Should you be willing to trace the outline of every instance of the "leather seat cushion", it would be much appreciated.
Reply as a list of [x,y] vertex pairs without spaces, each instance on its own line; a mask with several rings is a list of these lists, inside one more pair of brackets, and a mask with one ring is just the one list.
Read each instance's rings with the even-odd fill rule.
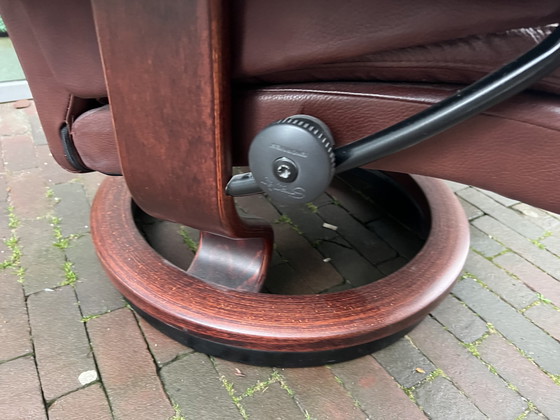
[[[403,0],[285,0],[277,2],[258,0],[234,0],[231,7],[233,34],[233,65],[236,78],[241,79],[266,76],[285,71],[300,70],[333,63],[350,63],[373,54],[450,42],[453,47],[454,42],[472,37],[503,33],[516,28],[531,28],[560,22],[560,3],[556,0],[540,0],[537,6],[522,0],[444,0],[423,0],[419,1]],[[464,52],[461,48],[456,54],[450,49],[441,60],[450,58],[465,62],[461,57]],[[437,57],[433,55],[438,49],[429,48],[425,62]]]
[[[470,84],[528,51],[549,35],[556,26],[551,25],[543,27],[518,29],[496,34],[476,35],[453,40],[363,55],[345,60],[311,65],[295,69],[264,74],[242,80],[239,82],[289,83],[327,81],[372,81],[442,83]],[[560,94],[560,69],[557,70],[536,84],[531,88]]]

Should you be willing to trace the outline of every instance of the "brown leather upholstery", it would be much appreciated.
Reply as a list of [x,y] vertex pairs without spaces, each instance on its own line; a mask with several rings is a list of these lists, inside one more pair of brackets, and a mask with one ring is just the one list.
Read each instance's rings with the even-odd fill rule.
[[461,39],[469,36],[498,33],[513,29],[539,26],[560,22],[560,3],[555,0],[538,1],[538,6],[522,0],[416,0],[285,0],[281,1],[265,0],[241,0],[233,2],[234,28],[235,73],[241,78],[309,67],[327,63],[352,61],[357,57],[380,52]]
[[[324,119],[335,133],[338,144],[343,144],[399,121],[452,93],[457,87],[445,86],[431,87],[435,83],[470,83],[537,44],[552,28],[544,26],[560,21],[560,3],[556,0],[542,0],[536,8],[523,1],[500,1],[426,0],[417,3],[406,0],[357,0],[341,2],[336,0],[281,1],[237,0],[232,3],[232,64],[236,89],[234,96],[237,119],[235,156],[238,164],[244,163],[247,146],[256,130],[279,118],[295,113],[309,113]],[[107,97],[89,0],[53,0],[47,8],[38,0],[13,1],[0,0],[0,13],[4,17],[28,78],[53,155],[64,168],[74,170],[65,159],[59,136],[60,126],[67,124],[82,161],[90,168],[112,174],[120,174],[120,165],[111,124],[111,113],[103,98]],[[555,142],[558,138],[560,103],[556,96],[544,93],[522,94],[501,106],[421,145],[374,164],[378,168],[431,175],[478,185],[560,212],[560,198],[552,190],[553,180],[559,178],[554,164]],[[533,87],[541,92],[560,93],[560,70]],[[261,87],[266,84],[313,82],[327,83],[303,86]],[[538,152],[530,162],[523,162],[529,144]],[[328,83],[354,81],[360,84]]]
[[121,170],[111,116],[109,104],[101,107],[92,109],[79,116],[73,123],[71,133],[76,147],[84,164],[88,167],[107,174],[121,174]]
[[[506,63],[512,61],[524,51],[528,51],[552,32],[553,26],[531,28],[515,29],[506,32],[472,36],[429,44],[398,49],[357,56],[344,61],[315,64],[293,70],[286,70],[262,75],[249,79],[263,83],[289,83],[323,81],[395,81],[470,84]],[[531,89],[560,93],[560,69],[534,85]]]

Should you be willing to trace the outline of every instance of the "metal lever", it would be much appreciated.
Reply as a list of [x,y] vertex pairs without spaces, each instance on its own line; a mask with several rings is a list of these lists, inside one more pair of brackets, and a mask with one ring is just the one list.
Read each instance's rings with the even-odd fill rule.
[[[515,60],[442,101],[415,115],[388,128],[358,140],[352,143],[334,150],[336,166],[335,172],[340,173],[366,164],[415,145],[464,121],[507,99],[523,90],[560,66],[560,28],[557,28],[537,46]],[[226,193],[233,196],[253,194],[262,192],[257,182],[246,174],[233,176],[226,188]]]

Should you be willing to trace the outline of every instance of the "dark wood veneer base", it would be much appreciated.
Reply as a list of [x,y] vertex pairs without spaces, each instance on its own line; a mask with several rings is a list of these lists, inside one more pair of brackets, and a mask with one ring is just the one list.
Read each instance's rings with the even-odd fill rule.
[[[200,351],[232,360],[261,365],[292,366],[306,366],[340,361],[366,354],[400,336],[417,324],[446,296],[460,273],[468,251],[469,240],[468,225],[462,209],[455,197],[441,181],[417,176],[402,178],[402,185],[415,181],[431,214],[431,229],[423,248],[409,263],[395,273],[367,285],[339,292],[310,295],[276,295],[231,289],[219,284],[212,284],[212,278],[202,279],[167,262],[149,246],[134,223],[131,197],[122,179],[112,178],[105,181],[99,191],[92,208],[92,233],[100,260],[116,286],[130,303],[167,334]],[[229,247],[226,252],[236,252]]]
[[166,324],[145,313],[137,307],[131,304],[134,310],[159,331],[179,342],[200,352],[226,360],[258,366],[270,366],[287,368],[296,367],[309,367],[342,362],[370,354],[393,343],[413,329],[416,324],[387,337],[360,345],[340,349],[310,352],[298,352],[272,351],[262,351],[228,345],[188,334],[172,326]]

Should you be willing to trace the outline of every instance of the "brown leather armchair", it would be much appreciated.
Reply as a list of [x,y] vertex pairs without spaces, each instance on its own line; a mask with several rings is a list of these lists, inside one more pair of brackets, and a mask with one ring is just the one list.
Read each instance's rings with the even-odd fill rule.
[[[432,217],[431,236],[421,252],[401,270],[380,282],[349,291],[313,296],[277,296],[258,293],[269,263],[272,240],[268,226],[240,218],[225,188],[233,166],[246,166],[252,139],[268,124],[294,114],[307,114],[322,119],[332,131],[337,148],[384,129],[439,102],[539,44],[560,20],[560,6],[556,0],[543,0],[535,8],[522,1],[356,0],[245,1],[189,0],[168,1],[100,0],[0,1],[0,9],[27,76],[53,156],[62,167],[73,172],[97,171],[125,178],[111,179],[102,187],[93,209],[92,228],[100,259],[124,297],[161,328],[203,351],[256,363],[309,364],[352,357],[371,348],[370,343],[412,327],[444,297],[458,275],[468,247],[466,225],[452,196],[440,185],[424,178],[416,178]],[[478,186],[560,213],[559,167],[560,113],[560,71],[554,71],[527,90],[446,131],[416,145],[364,165],[371,169],[441,178]],[[199,252],[187,272],[168,265],[144,243],[131,218],[129,192],[136,204],[152,216],[192,226],[202,231]]]

